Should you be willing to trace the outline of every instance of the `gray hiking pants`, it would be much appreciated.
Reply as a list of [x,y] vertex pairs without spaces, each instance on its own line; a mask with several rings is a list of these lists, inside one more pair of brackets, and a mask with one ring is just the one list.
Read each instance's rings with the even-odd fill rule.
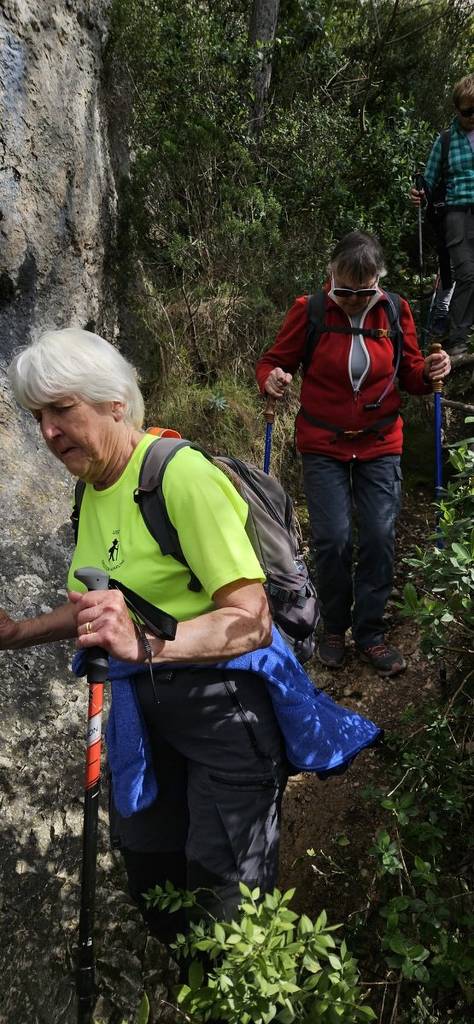
[[287,776],[282,739],[264,681],[253,673],[226,671],[203,667],[170,672],[155,670],[155,695],[148,672],[135,677],[138,699],[151,743],[159,793],[151,808],[123,819],[111,805],[111,833],[124,856],[131,893],[140,904],[140,895],[150,886],[170,879],[174,884],[192,889],[203,887],[214,891],[203,893],[199,902],[220,917],[231,917],[240,901],[239,880],[267,891],[276,886],[281,800]]
[[465,342],[474,322],[474,205],[467,209],[447,209],[445,221],[445,231],[446,243],[449,251],[455,283],[454,293],[450,305],[449,347]]

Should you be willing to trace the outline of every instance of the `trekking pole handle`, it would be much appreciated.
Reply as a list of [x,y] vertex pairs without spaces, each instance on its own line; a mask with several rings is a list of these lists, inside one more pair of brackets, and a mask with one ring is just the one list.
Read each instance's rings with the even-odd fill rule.
[[269,395],[267,398],[265,406],[264,414],[267,424],[273,424],[275,416],[276,400],[275,398]]
[[421,171],[419,167],[418,171],[415,171],[414,178],[414,184],[417,190],[418,191],[422,191],[422,193],[425,193],[425,204],[427,201],[426,196],[425,181],[425,177],[422,170]]
[[[442,346],[440,342],[433,342],[430,347],[430,354],[437,353],[442,351]],[[433,392],[434,394],[443,392],[443,381],[439,380],[433,384]]]
[[77,580],[85,585],[88,591],[92,591],[107,590],[109,585],[109,576],[105,571],[92,567],[83,567],[74,571],[74,575]]
[[[108,656],[106,651],[101,647],[95,646],[88,649],[86,653],[87,671],[87,678],[89,683],[104,683],[108,676]],[[109,582],[109,576],[105,571],[92,567],[83,567],[75,570],[74,575],[77,580],[85,585],[89,591],[99,591],[108,590]]]

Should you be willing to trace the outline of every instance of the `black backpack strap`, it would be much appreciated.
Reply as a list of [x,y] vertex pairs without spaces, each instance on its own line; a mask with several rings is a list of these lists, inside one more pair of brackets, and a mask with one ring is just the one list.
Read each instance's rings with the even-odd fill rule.
[[[196,449],[212,461],[211,457],[199,446],[184,439],[168,438],[158,438],[148,448],[143,459],[140,471],[138,487],[134,493],[134,500],[138,504],[147,529],[159,545],[163,555],[170,555],[183,564],[190,571],[190,581],[188,585],[190,590],[197,591],[201,590],[201,584],[190,568],[182,550],[177,532],[171,522],[167,511],[162,489],[163,476],[168,463],[180,448],[189,447]],[[75,542],[77,544],[80,511],[86,485],[84,481],[78,480],[75,487],[75,500],[71,516]]]
[[451,138],[451,129],[449,128],[444,130],[440,133],[441,145],[441,172],[442,180],[445,184],[448,178],[449,170],[449,153]]
[[382,301],[385,307],[389,321],[390,327],[390,334],[393,346],[393,364],[394,368],[393,373],[383,392],[375,402],[366,404],[364,408],[369,409],[375,409],[380,408],[385,398],[394,386],[398,374],[403,352],[403,334],[400,321],[401,299],[399,294],[385,291]]
[[134,591],[119,581],[109,577],[108,590],[118,589],[122,594],[126,605],[133,614],[134,618],[149,628],[154,635],[164,640],[175,640],[177,621],[174,617],[153,605]]
[[449,154],[451,139],[451,128],[441,131],[438,137],[441,142],[441,163],[439,177],[431,187],[423,176],[423,186],[428,203],[427,210],[427,218],[432,221],[438,207],[444,207],[445,203],[446,188],[449,172]]
[[403,346],[403,334],[400,322],[401,302],[400,294],[386,291],[384,294],[384,302],[388,317],[392,334],[392,342],[394,342],[394,364],[398,369],[401,358]]
[[141,466],[138,486],[134,493],[134,500],[138,504],[145,523],[150,533],[159,545],[163,555],[170,555],[189,569],[191,579],[188,585],[189,590],[197,591],[201,590],[201,584],[189,566],[182,550],[177,531],[171,522],[167,510],[162,488],[163,476],[170,461],[181,448],[190,447],[201,452],[207,458],[211,457],[199,446],[185,439],[167,438],[159,438],[148,447]]
[[[394,352],[393,357],[394,371],[386,387],[377,401],[366,405],[365,409],[376,409],[380,407],[386,396],[393,387],[398,373],[403,351],[403,334],[400,322],[401,298],[397,293],[385,292],[380,301],[384,306],[389,322],[389,330],[377,328],[369,329],[356,327],[326,328],[324,317],[326,295],[322,291],[308,298],[309,321],[308,336],[312,330],[314,334],[310,351],[310,363],[317,341],[325,329],[331,330],[335,333],[354,334],[361,334],[375,339],[388,336],[392,342]],[[324,297],[324,306],[322,310],[322,321],[320,320],[321,308],[319,294]],[[322,421],[314,421],[314,425],[323,427]],[[305,410],[300,410],[308,418]],[[308,367],[309,363],[305,362],[304,366]],[[305,359],[308,352],[307,346]]]
[[81,480],[77,480],[75,487],[74,498],[74,504],[70,518],[72,524],[74,535],[74,541],[77,545],[80,510],[86,486],[85,482]]
[[323,289],[319,289],[313,294],[308,296],[307,305],[307,312],[308,318],[304,353],[301,361],[303,373],[303,375],[307,373],[312,360],[315,349],[318,343],[319,339],[325,328],[324,322],[325,318],[326,302],[327,293]]
[[[315,417],[311,414],[301,405],[297,415],[301,416],[314,426],[322,428],[334,434],[332,444],[341,438],[348,439],[355,441],[369,434],[374,434],[377,440],[384,440],[385,436],[385,428],[390,425],[398,419],[399,414],[398,410],[391,414],[375,421],[366,427],[356,430],[348,430]],[[374,408],[378,407],[376,403],[371,406],[365,406],[365,408]]]
[[[305,351],[302,361],[303,375],[307,372],[312,360],[313,355],[321,334],[330,329],[333,333],[350,334],[360,334],[375,339],[386,333],[377,328],[365,328],[341,326],[328,328],[325,324],[326,293],[321,289],[313,295],[308,296],[308,322]],[[394,363],[397,373],[401,357],[403,340],[400,322],[400,296],[396,293],[386,292],[382,301],[386,308],[389,321],[390,336],[394,345]]]

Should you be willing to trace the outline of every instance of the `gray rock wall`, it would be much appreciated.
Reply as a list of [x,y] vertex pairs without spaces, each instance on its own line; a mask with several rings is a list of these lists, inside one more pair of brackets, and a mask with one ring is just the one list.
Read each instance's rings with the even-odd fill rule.
[[4,0],[0,21],[0,70],[1,82],[0,117],[4,129],[0,170],[0,334],[2,355],[9,355],[13,346],[26,342],[33,332],[44,327],[93,324],[100,330],[112,326],[111,311],[106,302],[105,257],[115,220],[115,193],[101,90],[102,55],[107,33],[108,0]]
[[[116,319],[106,267],[114,238],[116,199],[101,82],[109,0],[4,0],[0,10],[0,404],[0,603],[13,617],[44,612],[66,597],[64,586],[73,537],[68,524],[73,482],[45,448],[33,418],[17,408],[7,387],[5,371],[13,351],[46,327],[89,326],[112,338]],[[0,1022],[14,1024],[76,1020],[73,962],[79,901],[86,688],[70,676],[71,643],[0,654],[1,741],[0,746]],[[116,1019],[110,1008],[120,993],[120,969],[130,968],[120,997],[123,1014],[130,1018],[139,1001],[141,976],[136,964],[145,939],[123,892],[120,896],[121,875],[107,848],[105,808],[101,810],[97,950],[104,960],[98,976],[103,997],[101,1017]],[[121,939],[120,922],[127,921],[127,943]]]

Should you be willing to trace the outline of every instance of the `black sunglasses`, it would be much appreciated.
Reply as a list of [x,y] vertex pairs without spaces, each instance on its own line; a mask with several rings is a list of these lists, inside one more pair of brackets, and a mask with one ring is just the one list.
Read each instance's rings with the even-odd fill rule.
[[474,106],[466,108],[457,108],[459,113],[464,117],[471,117],[474,113]]
[[354,289],[350,288],[333,286],[332,290],[334,295],[338,297],[351,297],[356,296],[361,297],[373,297],[377,292],[379,288],[374,287]]

